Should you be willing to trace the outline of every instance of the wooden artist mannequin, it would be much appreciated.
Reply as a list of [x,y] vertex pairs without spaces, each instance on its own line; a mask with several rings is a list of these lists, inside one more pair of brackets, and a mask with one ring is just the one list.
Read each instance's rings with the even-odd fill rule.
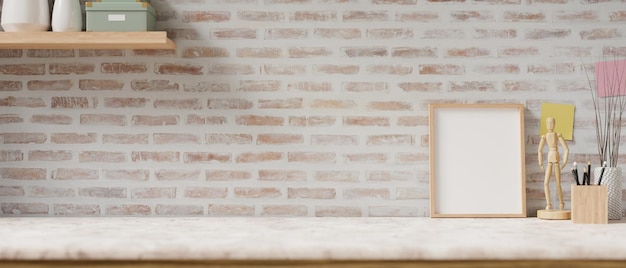
[[[538,149],[538,159],[541,170],[545,171],[544,186],[545,196],[547,204],[545,210],[540,210],[536,213],[538,218],[547,219],[570,219],[570,211],[564,210],[564,203],[561,185],[561,171],[566,165],[569,153],[569,149],[562,135],[554,132],[555,122],[555,118],[549,117],[546,121],[547,134],[542,135]],[[549,185],[553,170],[556,181],[557,193],[559,201],[559,209],[557,210],[552,208],[550,189]],[[543,150],[546,144],[548,145],[547,163],[547,167],[544,169],[543,160]],[[560,158],[558,148],[559,142],[564,150],[562,163],[560,163]]]

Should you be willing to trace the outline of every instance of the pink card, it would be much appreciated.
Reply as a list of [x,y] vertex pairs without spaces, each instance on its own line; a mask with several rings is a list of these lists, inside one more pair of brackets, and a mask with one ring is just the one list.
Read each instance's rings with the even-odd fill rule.
[[617,61],[613,61],[599,62],[595,63],[595,73],[598,97],[605,97],[626,95],[626,60],[619,60]]

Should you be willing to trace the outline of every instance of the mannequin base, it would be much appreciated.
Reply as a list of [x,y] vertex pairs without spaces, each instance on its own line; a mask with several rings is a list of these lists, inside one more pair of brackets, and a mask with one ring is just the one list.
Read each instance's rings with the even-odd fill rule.
[[537,218],[549,220],[569,220],[571,217],[571,212],[568,210],[561,210],[554,209],[550,210],[538,210],[537,213]]

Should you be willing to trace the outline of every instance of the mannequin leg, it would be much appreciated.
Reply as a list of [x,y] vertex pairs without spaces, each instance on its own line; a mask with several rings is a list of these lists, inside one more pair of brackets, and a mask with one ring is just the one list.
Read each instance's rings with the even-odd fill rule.
[[559,163],[555,163],[555,167],[554,170],[556,181],[557,193],[559,200],[559,209],[562,210],[564,209],[564,203],[562,190],[561,183],[560,165]]
[[548,210],[552,209],[550,194],[550,190],[549,186],[552,169],[553,164],[549,162],[545,170],[544,187],[545,196],[547,205],[546,206],[546,210]]

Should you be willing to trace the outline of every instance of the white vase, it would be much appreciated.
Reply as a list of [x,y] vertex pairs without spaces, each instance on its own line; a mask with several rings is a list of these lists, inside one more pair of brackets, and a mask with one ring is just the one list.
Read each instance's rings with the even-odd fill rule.
[[594,184],[598,185],[599,177],[602,172],[602,178],[601,185],[607,185],[608,201],[608,220],[618,220],[622,218],[622,180],[621,175],[622,171],[620,167],[606,167],[603,173],[600,166],[594,169]]
[[47,31],[50,26],[50,17],[48,0],[4,0],[2,6],[2,15],[0,23],[5,32],[26,32]]
[[79,0],[55,0],[53,7],[51,27],[54,32],[74,32],[81,31],[83,22],[82,19],[82,13],[80,4]]

